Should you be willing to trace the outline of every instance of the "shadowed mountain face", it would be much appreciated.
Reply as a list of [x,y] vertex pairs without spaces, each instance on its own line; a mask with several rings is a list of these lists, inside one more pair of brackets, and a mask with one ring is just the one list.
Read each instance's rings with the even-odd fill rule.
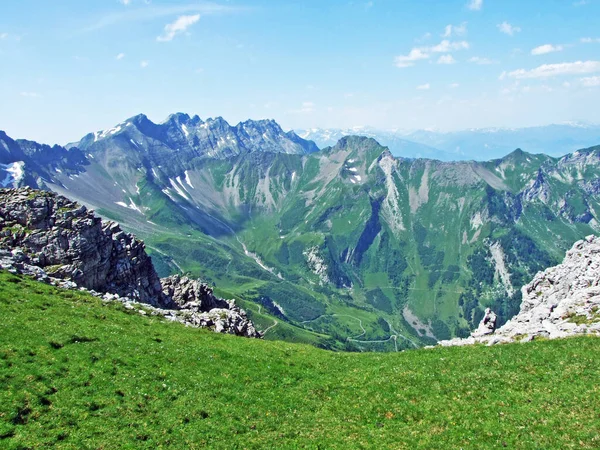
[[[25,162],[23,172],[40,185],[84,203],[144,238],[161,273],[185,271],[200,275],[240,298],[260,302],[266,310],[295,326],[274,328],[272,336],[294,340],[310,329],[324,346],[390,351],[466,334],[477,325],[487,305],[499,314],[499,325],[519,310],[521,286],[539,270],[556,263],[577,239],[598,231],[600,148],[582,150],[559,159],[518,150],[503,158],[481,163],[397,158],[371,138],[343,137],[336,145],[314,153],[312,146],[294,135],[277,133],[269,142],[281,142],[276,151],[252,143],[281,129],[272,122],[246,122],[231,129],[223,120],[206,121],[179,114],[156,126],[140,115],[107,132],[87,135],[73,152],[84,157],[82,164],[57,171],[51,163],[44,164],[44,174]],[[237,144],[221,144],[228,136]]]

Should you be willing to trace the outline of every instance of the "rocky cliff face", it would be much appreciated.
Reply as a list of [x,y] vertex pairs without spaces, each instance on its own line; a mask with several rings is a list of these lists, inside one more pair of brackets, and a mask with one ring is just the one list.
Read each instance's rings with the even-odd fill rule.
[[104,222],[85,207],[53,193],[23,187],[22,189],[0,189],[0,267],[34,275],[43,281],[66,280],[61,286],[85,288],[95,293],[105,294],[106,298],[148,304],[160,309],[184,312],[185,323],[200,326],[207,326],[223,332],[258,337],[257,333],[243,311],[236,307],[233,302],[216,298],[208,286],[196,280],[174,276],[160,280],[149,257],[146,253],[144,243],[122,230],[118,224],[110,221]]
[[463,345],[478,343],[490,345],[518,341],[525,342],[540,337],[552,339],[567,337],[580,334],[591,334],[600,335],[600,237],[589,236],[583,240],[577,242],[567,253],[563,263],[537,274],[531,282],[522,288],[523,300],[518,314],[499,329],[494,330],[495,315],[491,310],[487,311],[478,329],[468,339],[456,339],[439,342],[442,346]]
[[233,126],[221,117],[211,118],[204,121],[197,116],[191,116],[181,113],[175,113],[162,123],[154,123],[142,114],[128,119],[109,130],[88,134],[79,142],[73,145],[96,158],[106,154],[128,160],[133,163],[151,164],[155,167],[163,164],[178,167],[174,172],[182,172],[193,158],[213,158],[222,159],[246,153],[263,152],[294,154],[308,154],[320,150],[313,142],[302,139],[293,132],[284,132],[274,120],[249,120]]

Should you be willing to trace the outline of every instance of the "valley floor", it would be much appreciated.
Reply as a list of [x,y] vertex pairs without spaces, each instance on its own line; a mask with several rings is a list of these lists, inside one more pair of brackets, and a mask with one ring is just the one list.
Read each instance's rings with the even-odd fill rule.
[[600,444],[600,339],[588,337],[490,347],[442,348],[408,351],[397,354],[360,354],[328,352],[308,346],[219,335],[127,311],[119,304],[109,304],[79,292],[65,291],[0,272],[0,448],[224,448],[598,448]]

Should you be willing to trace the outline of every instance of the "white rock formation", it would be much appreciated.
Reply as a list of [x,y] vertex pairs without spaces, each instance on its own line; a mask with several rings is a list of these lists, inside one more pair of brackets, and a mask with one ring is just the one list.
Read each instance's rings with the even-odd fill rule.
[[482,322],[490,320],[488,311],[479,327],[469,338],[444,341],[438,343],[443,346],[466,345],[480,343],[489,345],[519,341],[526,342],[539,337],[552,339],[584,334],[600,335],[600,237],[590,236],[578,242],[567,253],[563,263],[537,274],[531,282],[522,288],[523,299],[519,313],[503,326],[492,333],[482,333],[490,328]]

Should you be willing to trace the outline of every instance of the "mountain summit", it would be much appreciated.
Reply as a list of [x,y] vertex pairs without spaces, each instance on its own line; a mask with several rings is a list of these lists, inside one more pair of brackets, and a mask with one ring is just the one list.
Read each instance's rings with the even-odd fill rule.
[[192,117],[183,113],[176,113],[169,116],[164,122],[157,124],[153,122],[144,114],[137,115],[118,124],[111,129],[90,133],[77,143],[73,143],[68,147],[77,147],[86,153],[102,152],[109,148],[113,149],[118,148],[123,155],[143,149],[152,149],[144,155],[151,159],[166,157],[170,162],[173,158],[188,160],[206,157],[221,159],[246,153],[259,152],[267,152],[293,154],[308,154],[318,151],[318,147],[311,141],[304,140],[293,132],[285,132],[274,120],[249,120],[232,127],[223,117],[211,118],[204,121],[196,115]]

